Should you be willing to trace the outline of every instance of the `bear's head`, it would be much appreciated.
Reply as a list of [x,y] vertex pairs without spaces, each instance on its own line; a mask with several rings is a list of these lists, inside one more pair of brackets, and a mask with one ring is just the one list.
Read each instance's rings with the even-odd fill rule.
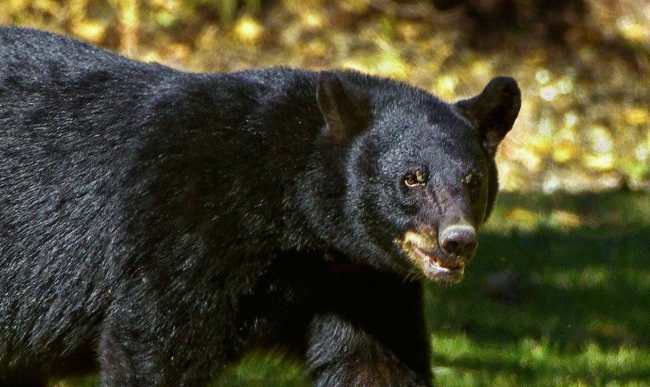
[[325,120],[323,135],[332,147],[340,149],[343,160],[341,170],[345,200],[343,217],[347,228],[339,238],[343,250],[378,267],[417,277],[422,275],[443,284],[452,284],[462,280],[465,265],[473,256],[477,246],[477,233],[491,212],[498,190],[497,172],[494,159],[497,147],[512,127],[520,109],[520,92],[515,79],[504,77],[494,78],[479,95],[450,105],[421,90],[396,82],[350,73],[322,73],[318,82],[317,101]]

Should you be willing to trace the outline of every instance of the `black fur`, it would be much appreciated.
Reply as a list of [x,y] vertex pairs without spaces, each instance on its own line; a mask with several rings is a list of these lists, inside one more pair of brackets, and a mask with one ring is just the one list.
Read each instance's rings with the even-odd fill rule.
[[[480,98],[449,106],[425,92],[403,84],[350,72],[309,72],[282,68],[222,74],[191,74],[129,60],[75,40],[35,30],[0,28],[0,386],[44,386],[47,380],[101,370],[102,386],[204,386],[225,366],[253,348],[281,346],[305,360],[317,386],[428,386],[431,382],[429,348],[422,308],[422,271],[399,240],[411,229],[432,240],[432,254],[463,263],[471,257],[447,257],[435,243],[437,230],[456,221],[479,227],[490,211],[497,189],[492,149],[511,127],[519,107],[519,91],[511,79],[498,80]],[[425,169],[429,180],[414,190],[404,185],[404,175],[416,169]],[[468,186],[465,179],[470,172],[481,179]]]

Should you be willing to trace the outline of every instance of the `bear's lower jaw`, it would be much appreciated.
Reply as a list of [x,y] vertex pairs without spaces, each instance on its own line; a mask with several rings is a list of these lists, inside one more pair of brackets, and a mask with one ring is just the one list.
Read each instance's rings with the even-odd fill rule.
[[426,277],[442,285],[450,285],[458,283],[461,281],[464,275],[465,262],[455,262],[446,264],[440,259],[432,255],[427,253],[418,247],[411,245],[410,250],[415,253],[418,259],[417,260],[423,271]]

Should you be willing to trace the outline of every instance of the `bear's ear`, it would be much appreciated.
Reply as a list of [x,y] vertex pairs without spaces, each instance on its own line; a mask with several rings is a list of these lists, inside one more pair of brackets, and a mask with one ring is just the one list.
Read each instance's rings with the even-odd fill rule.
[[455,105],[462,115],[477,127],[486,149],[491,156],[495,155],[497,147],[512,127],[518,115],[521,104],[521,96],[519,88],[516,81],[512,78],[508,77],[496,77],[490,81],[483,91],[478,95],[472,98],[459,101]]
[[369,102],[367,97],[357,86],[346,81],[334,73],[322,72],[320,75],[317,88],[317,103],[324,117],[326,124],[324,131],[325,136],[331,138],[340,143],[348,142],[365,129],[369,121]]

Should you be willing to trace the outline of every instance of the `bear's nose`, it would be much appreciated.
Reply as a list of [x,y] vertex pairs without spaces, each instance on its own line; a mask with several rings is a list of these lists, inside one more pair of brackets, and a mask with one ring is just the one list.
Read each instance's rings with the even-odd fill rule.
[[466,225],[453,225],[445,228],[440,234],[439,241],[444,251],[450,254],[461,256],[465,258],[470,258],[476,249],[478,243],[475,229],[473,227]]

